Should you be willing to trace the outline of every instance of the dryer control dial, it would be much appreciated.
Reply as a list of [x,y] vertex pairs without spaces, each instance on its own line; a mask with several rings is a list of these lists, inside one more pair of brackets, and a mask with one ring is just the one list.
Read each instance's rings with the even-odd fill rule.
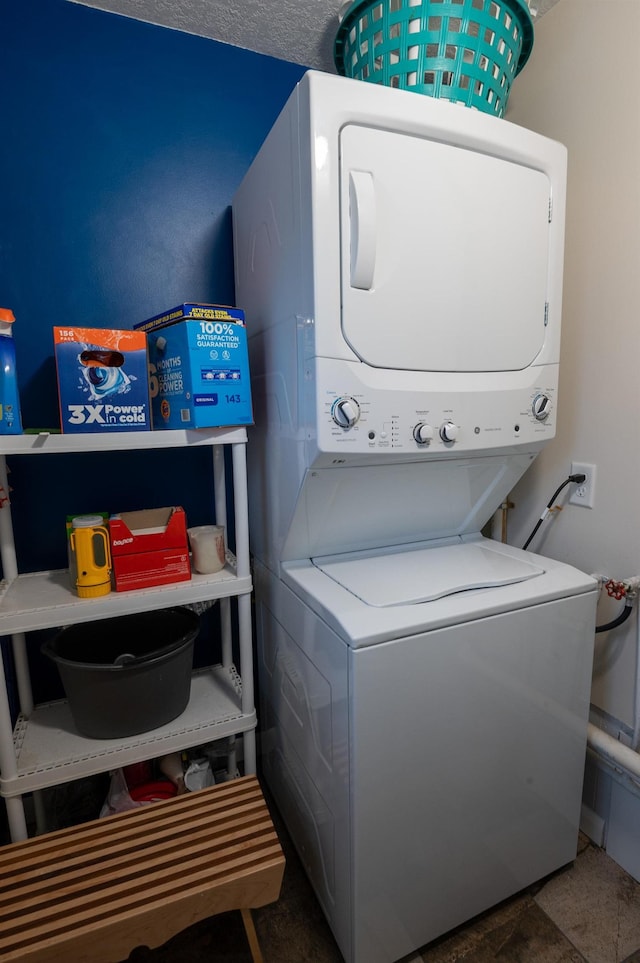
[[416,442],[421,445],[428,445],[433,438],[434,434],[434,431],[431,425],[423,422],[418,422],[413,429],[413,436]]
[[335,423],[344,429],[349,429],[355,425],[359,419],[360,415],[360,408],[357,402],[351,397],[341,397],[335,401],[330,412]]
[[459,431],[459,427],[451,422],[445,422],[440,429],[440,438],[446,443],[452,443],[457,439]]
[[532,405],[532,412],[536,421],[544,421],[549,416],[551,404],[550,398],[546,395],[541,393],[535,396]]

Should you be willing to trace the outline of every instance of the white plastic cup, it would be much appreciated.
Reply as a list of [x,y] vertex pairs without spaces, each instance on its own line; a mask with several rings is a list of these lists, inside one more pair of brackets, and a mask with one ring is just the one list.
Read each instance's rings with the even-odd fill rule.
[[199,574],[211,574],[221,571],[225,563],[225,550],[224,527],[216,525],[204,525],[187,529],[192,553],[193,567]]

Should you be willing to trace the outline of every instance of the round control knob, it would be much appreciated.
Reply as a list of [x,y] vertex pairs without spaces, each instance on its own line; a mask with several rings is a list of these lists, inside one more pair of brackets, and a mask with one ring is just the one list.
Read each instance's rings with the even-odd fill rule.
[[413,432],[413,436],[416,442],[421,445],[427,445],[433,438],[434,432],[432,427],[428,424],[421,422],[414,426]]
[[551,402],[549,397],[544,394],[537,394],[534,399],[532,405],[532,412],[536,420],[543,421],[550,415]]
[[445,442],[453,442],[458,438],[459,427],[451,422],[445,422],[440,429],[440,437]]
[[360,414],[360,409],[358,403],[352,398],[348,397],[344,397],[337,400],[332,407],[332,416],[335,423],[344,429],[348,429],[354,426],[358,421]]

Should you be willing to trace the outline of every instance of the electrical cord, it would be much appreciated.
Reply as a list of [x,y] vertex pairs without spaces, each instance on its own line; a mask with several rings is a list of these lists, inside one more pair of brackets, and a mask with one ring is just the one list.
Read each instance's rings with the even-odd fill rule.
[[541,525],[552,509],[553,504],[560,493],[569,483],[583,484],[586,479],[586,475],[581,473],[577,473],[568,476],[556,490],[549,501],[543,513],[538,520],[531,533],[523,546],[525,551],[541,526]]
[[[609,622],[595,627],[595,633],[601,633],[620,627],[630,616],[639,587],[636,578],[625,583],[618,583],[608,582],[606,587],[611,584],[615,590],[615,597],[620,598],[623,594],[626,599],[623,611],[619,615]],[[570,483],[583,484],[587,477],[581,473],[577,473],[568,476],[556,490],[548,502],[544,511],[536,523],[532,531],[523,546],[523,550],[526,550],[545,519],[551,511],[555,501],[563,489]]]

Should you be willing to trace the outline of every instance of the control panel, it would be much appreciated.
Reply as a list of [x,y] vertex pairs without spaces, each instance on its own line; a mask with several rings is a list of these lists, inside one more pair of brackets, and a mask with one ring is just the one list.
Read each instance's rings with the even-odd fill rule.
[[548,440],[555,434],[556,366],[528,370],[535,383],[523,386],[514,385],[507,390],[492,387],[490,375],[486,377],[484,389],[471,392],[414,391],[397,388],[393,390],[351,385],[345,391],[327,389],[317,397],[317,437],[320,449],[326,452],[366,452],[401,451],[405,453],[465,453]]

